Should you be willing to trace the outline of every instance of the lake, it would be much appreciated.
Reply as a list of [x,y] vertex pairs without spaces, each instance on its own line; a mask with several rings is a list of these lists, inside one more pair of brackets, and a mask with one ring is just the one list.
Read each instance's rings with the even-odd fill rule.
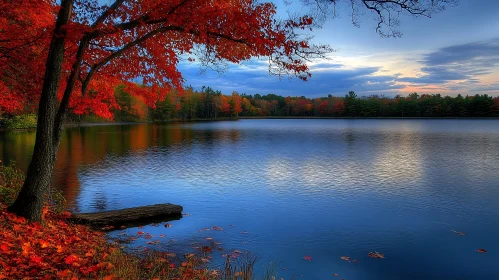
[[[224,250],[235,249],[258,256],[257,271],[261,273],[270,266],[277,268],[278,277],[304,279],[499,279],[499,120],[388,120],[272,119],[174,124],[144,124],[77,127],[67,129],[62,141],[51,185],[62,190],[72,210],[81,212],[98,211],[169,202],[182,205],[189,215],[171,223],[171,228],[151,226],[123,230],[129,234],[135,234],[140,230],[158,236],[165,233],[164,245],[191,251],[192,244],[210,237],[223,245]],[[0,158],[4,163],[15,159],[17,167],[26,170],[34,143],[35,132],[0,133]],[[385,259],[368,258],[368,253],[374,251],[384,254]],[[214,251],[214,264],[225,252]],[[146,240],[139,240],[134,245],[146,246]],[[357,262],[343,260],[340,256],[348,256]],[[476,252],[479,248],[487,249],[487,254]],[[464,237],[453,231],[468,233]],[[213,230],[214,225],[225,230]]]

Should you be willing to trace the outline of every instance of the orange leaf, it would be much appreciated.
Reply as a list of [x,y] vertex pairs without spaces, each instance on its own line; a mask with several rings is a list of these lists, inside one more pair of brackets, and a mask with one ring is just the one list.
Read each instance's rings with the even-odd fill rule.
[[103,278],[103,280],[113,280],[115,277],[115,275],[113,274],[109,275],[108,275]]
[[31,250],[31,246],[30,242],[26,242],[28,243],[24,243],[22,246],[23,255],[28,255]]
[[368,256],[372,258],[379,259],[384,259],[385,257],[384,255],[378,252],[375,251],[373,252],[368,253]]
[[61,272],[57,272],[57,276],[63,278],[63,277],[67,277],[72,273],[71,270],[67,269]]
[[49,245],[50,244],[46,241],[42,241],[41,243],[40,241],[41,248],[47,248]]

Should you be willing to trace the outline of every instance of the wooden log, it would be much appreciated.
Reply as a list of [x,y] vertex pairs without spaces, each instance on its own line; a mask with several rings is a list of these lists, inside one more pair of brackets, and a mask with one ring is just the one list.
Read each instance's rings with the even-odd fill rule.
[[112,225],[114,228],[122,226],[137,226],[144,225],[155,222],[169,221],[171,220],[180,219],[182,216],[183,207],[178,205],[170,204],[157,204],[155,205],[145,206],[101,212],[91,213],[84,213],[72,214],[70,220],[75,223],[80,224],[84,224],[99,228],[104,227],[108,230]]

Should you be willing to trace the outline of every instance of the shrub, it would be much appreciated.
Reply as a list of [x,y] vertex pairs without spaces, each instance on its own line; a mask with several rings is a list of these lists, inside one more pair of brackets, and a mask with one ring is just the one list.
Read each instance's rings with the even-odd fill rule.
[[28,114],[24,115],[21,115],[15,116],[6,120],[5,123],[5,128],[10,129],[25,129],[36,128],[37,124],[37,116],[34,114]]
[[[25,178],[24,173],[20,170],[16,168],[14,163],[11,163],[10,166],[5,166],[0,160],[0,204],[7,206],[13,204],[17,196],[23,185]],[[61,191],[51,189],[45,198],[45,202],[51,209],[57,213],[61,213],[65,210],[66,206],[66,201]]]
[[11,166],[4,166],[0,160],[0,204],[3,204],[9,206],[14,202],[23,184],[25,178],[23,172],[17,169],[13,163]]

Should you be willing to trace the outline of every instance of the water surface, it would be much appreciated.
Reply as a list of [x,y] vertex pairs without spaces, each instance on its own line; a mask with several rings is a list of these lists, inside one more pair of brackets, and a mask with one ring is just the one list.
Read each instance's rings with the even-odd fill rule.
[[[260,257],[257,267],[261,273],[271,261],[279,261],[279,277],[302,279],[332,279],[335,272],[343,279],[499,279],[499,122],[493,120],[252,120],[156,125],[123,125],[68,128],[62,142],[51,186],[63,190],[73,211],[98,211],[169,202],[183,205],[185,212],[191,215],[173,222],[171,228],[148,226],[142,229],[126,229],[130,235],[140,230],[156,235],[166,234],[164,241],[190,249],[191,242],[209,237],[223,244],[224,249],[250,251]],[[4,161],[15,160],[20,168],[26,169],[34,143],[34,132],[13,132],[0,134],[0,159]],[[371,259],[366,255],[372,251],[382,252],[386,258],[382,260]],[[223,227],[223,231],[203,231],[201,228]],[[360,261],[356,263],[341,260],[342,255]],[[452,230],[467,232],[466,236],[456,235]],[[487,249],[487,255],[476,252],[477,248]],[[303,256],[312,256],[312,261],[304,260]]]

